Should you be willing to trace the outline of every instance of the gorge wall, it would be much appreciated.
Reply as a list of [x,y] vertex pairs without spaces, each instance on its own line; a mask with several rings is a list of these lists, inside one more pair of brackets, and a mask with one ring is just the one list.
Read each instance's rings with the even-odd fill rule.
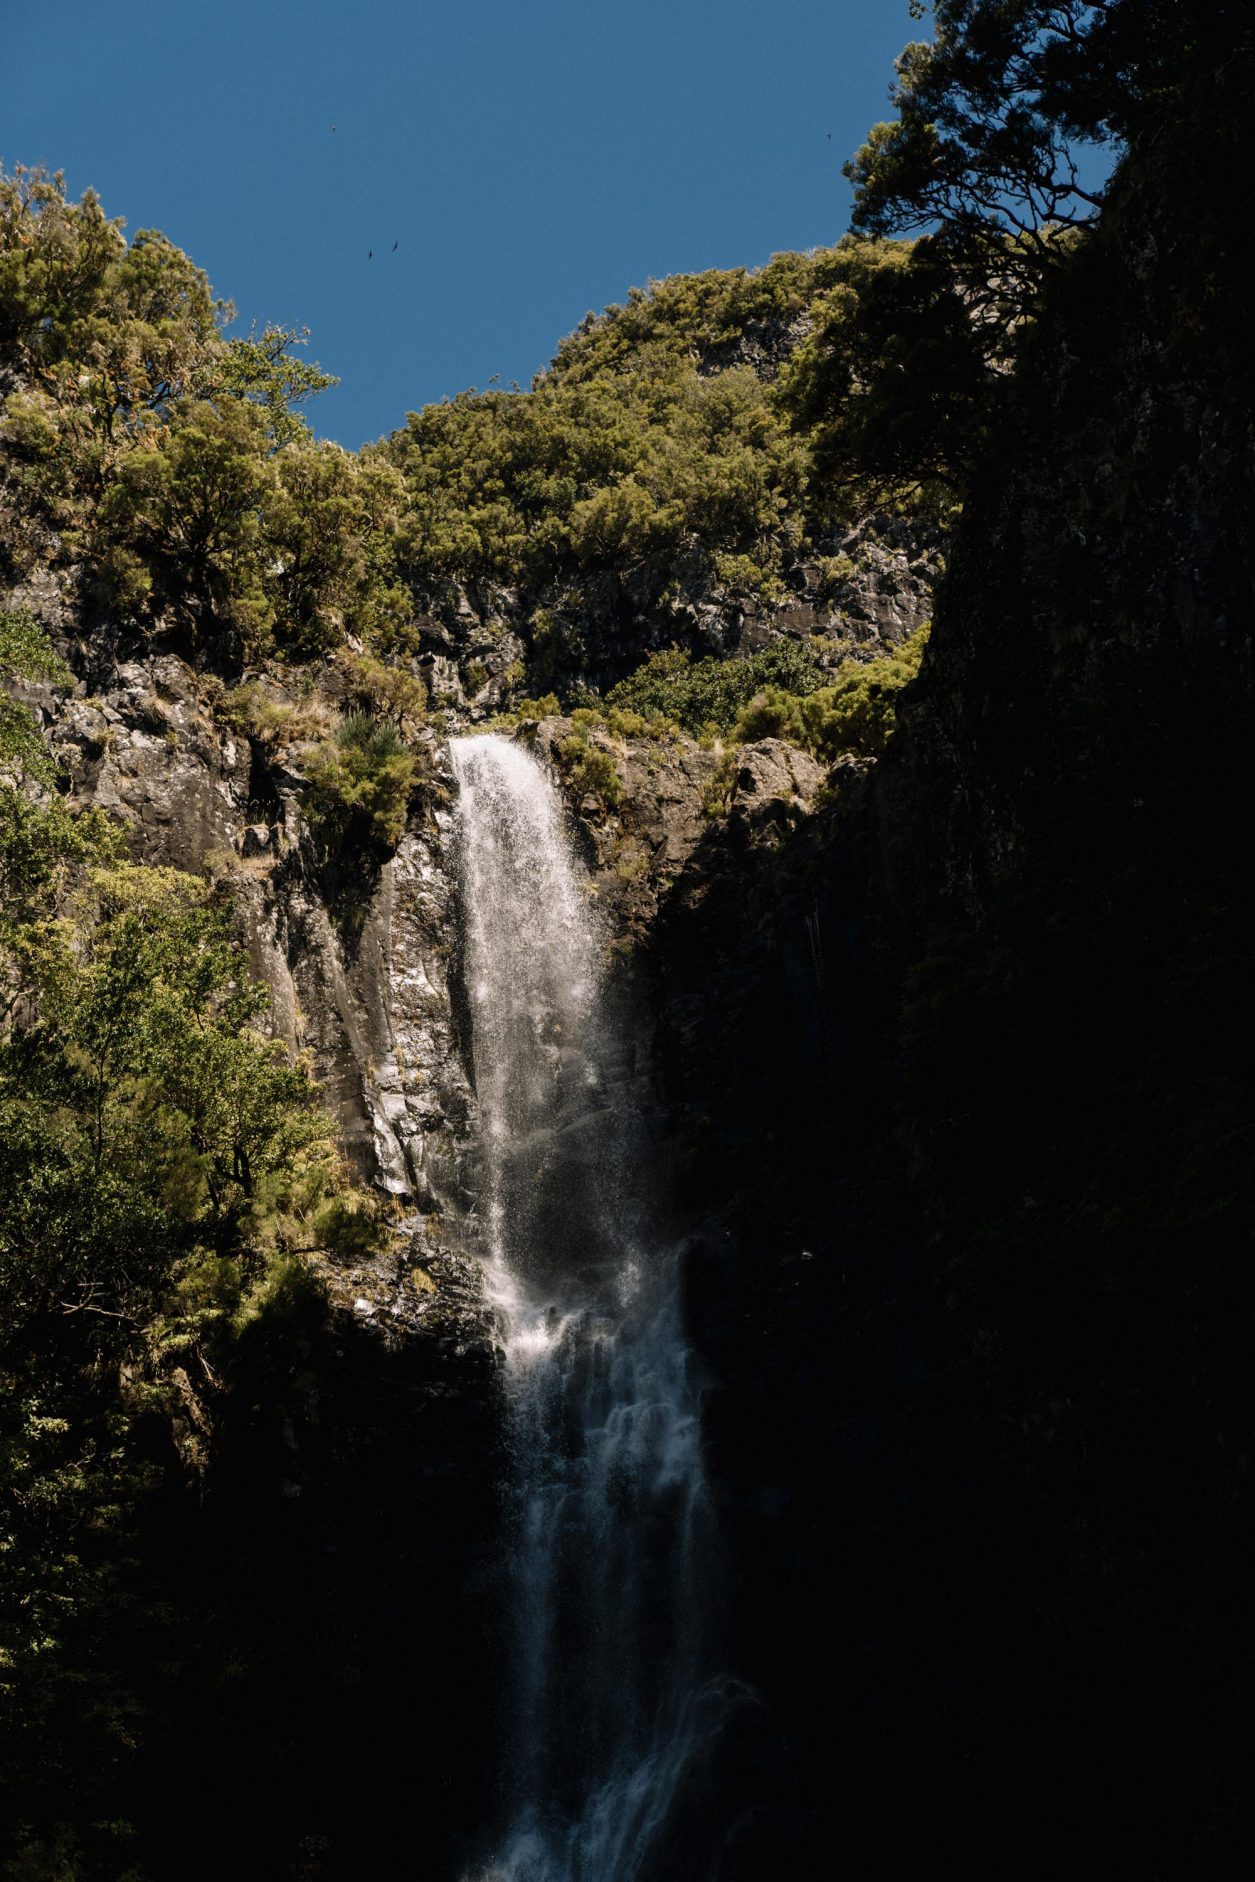
[[768,856],[748,860],[701,909],[660,923],[663,1049],[696,1195],[711,1217],[692,1250],[692,1319],[715,1382],[706,1433],[747,1574],[739,1615],[744,1663],[778,1700],[780,1786],[771,1830],[742,1873],[770,1874],[774,1851],[839,1841],[871,1860],[930,1866],[944,1853],[983,1874],[1051,1874],[1074,1858],[1156,1874],[1229,1863],[1250,1838],[1239,1751],[1248,1612],[1237,1578],[1250,1451],[1239,1348],[1252,1306],[1244,1256],[1251,1068],[1231,1021],[1242,999],[1241,825],[1251,704],[1251,433],[1235,282],[1206,259],[1228,249],[1250,187],[1227,114],[1250,78],[1237,59],[1127,163],[1098,235],[1061,282],[953,546],[923,669],[882,762]]
[[[609,945],[605,998],[622,1019],[677,1242],[728,1596],[714,1627],[719,1660],[752,1695],[690,1779],[659,1882],[768,1882],[830,1866],[1048,1876],[1075,1864],[1151,1876],[1227,1867],[1251,1841],[1240,1720],[1252,1641],[1240,1566],[1249,1512],[1249,1059],[1242,1046],[1244,809],[1252,678],[1252,430],[1234,250],[1251,204],[1239,141],[1250,71],[1237,59],[1128,158],[1096,234],[1061,271],[950,545],[928,651],[885,753],[828,764],[774,733],[723,754],[693,737],[539,710],[508,727],[555,776]],[[214,1874],[244,1844],[269,1873],[313,1879],[389,1871],[421,1844],[426,1875],[458,1878],[494,1801],[502,1669],[501,1355],[480,1279],[477,1114],[453,860],[448,739],[504,702],[535,625],[517,590],[467,587],[425,617],[414,665],[446,712],[414,735],[421,771],[393,851],[335,852],[311,825],[300,753],[230,723],[220,674],[131,628],[88,633],[73,578],[19,572],[5,598],[43,623],[74,669],[73,689],[29,688],[76,800],[124,820],[143,859],[203,874],[231,898],[280,1036],[312,1057],[356,1171],[387,1199],[393,1230],[383,1253],[307,1253],[319,1287],[250,1330],[227,1391],[189,1383],[181,1422],[154,1416],[148,1437],[159,1480],[143,1543],[154,1623],[132,1650],[161,1726],[98,1794],[139,1823],[141,1873]],[[769,607],[697,583],[685,601],[695,646],[735,656],[827,635],[869,654],[897,648],[930,610],[937,542],[894,525],[856,540],[836,592],[803,560]],[[591,595],[584,643],[553,655],[562,682],[613,681],[673,631],[611,583]],[[310,709],[292,674],[267,681],[284,712]],[[215,1820],[190,1834],[189,1769]],[[774,373],[779,349],[760,334],[743,363]],[[348,697],[336,656],[320,672],[325,700]]]

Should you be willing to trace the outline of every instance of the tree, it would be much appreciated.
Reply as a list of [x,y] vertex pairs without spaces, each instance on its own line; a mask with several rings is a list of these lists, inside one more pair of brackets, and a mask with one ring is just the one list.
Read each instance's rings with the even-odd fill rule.
[[[933,0],[933,41],[907,45],[897,62],[893,121],[876,125],[845,171],[856,187],[854,228],[877,236],[926,232],[962,274],[968,294],[1031,312],[1042,278],[1061,252],[1059,232],[1089,228],[1102,205],[1103,190],[1083,183],[1078,147],[1102,143],[1118,150],[1154,121],[1186,78],[1238,37],[1241,13],[1227,0],[984,0]],[[924,17],[925,0],[911,0],[912,17]]]
[[[1074,151],[1059,111],[1060,55],[1085,39],[1107,7],[1069,0],[1055,6],[1038,0],[937,0],[935,40],[907,45],[896,64],[897,81],[891,94],[897,120],[874,126],[864,146],[844,170],[856,186],[855,228],[873,235],[913,233],[936,225],[946,249],[969,264],[979,255],[1001,272],[1010,253],[1021,271],[1041,261],[1047,229],[1088,225],[1100,199],[1082,186]],[[1101,124],[1088,124],[1084,134],[1097,136]]]
[[232,312],[229,304],[215,301],[205,273],[159,232],[142,229],[128,245],[121,220],[108,220],[92,190],[76,204],[66,201],[63,176],[19,167],[11,177],[0,172],[0,375],[87,418],[102,445],[119,436],[132,436],[165,414],[173,401],[189,392],[198,374],[224,351],[219,329]]
[[300,441],[308,436],[307,421],[297,408],[321,392],[339,383],[338,378],[322,372],[317,365],[295,357],[291,349],[308,344],[308,330],[270,323],[258,335],[254,327],[246,337],[231,339],[203,376],[200,388],[202,395],[244,399],[262,408],[273,448]]
[[267,645],[275,613],[265,559],[264,515],[278,487],[273,464],[267,453],[264,415],[246,401],[182,403],[153,443],[139,442],[119,458],[114,476],[102,495],[95,522],[106,578],[133,603],[155,589],[158,600],[173,604],[195,630],[207,618],[236,630],[246,646],[257,652]]
[[855,513],[940,500],[959,487],[984,438],[993,381],[988,346],[1005,338],[975,325],[952,266],[923,243],[871,240],[847,235],[837,249],[844,262],[841,280],[816,301],[814,326],[781,373],[781,393],[797,425],[811,437],[815,507]]

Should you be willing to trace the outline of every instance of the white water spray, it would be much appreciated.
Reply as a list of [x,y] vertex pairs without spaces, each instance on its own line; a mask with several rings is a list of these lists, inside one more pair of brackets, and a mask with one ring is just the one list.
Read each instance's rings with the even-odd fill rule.
[[675,1257],[648,1234],[639,1137],[625,1077],[624,1045],[604,1018],[600,940],[564,829],[559,800],[541,764],[516,743],[491,736],[456,739],[450,749],[459,787],[457,850],[462,892],[464,963],[483,1144],[482,1208],[488,1289],[501,1326],[512,1424],[515,1502],[511,1554],[515,1662],[509,1669],[508,1830],[480,1882],[642,1882],[697,1740],[700,1693],[701,1596],[696,1561],[706,1508],[697,1419],[677,1310]]

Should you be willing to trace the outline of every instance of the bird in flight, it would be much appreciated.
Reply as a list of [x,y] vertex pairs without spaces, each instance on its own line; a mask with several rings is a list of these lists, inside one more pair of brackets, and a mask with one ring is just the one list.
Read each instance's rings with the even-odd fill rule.
[[392,252],[396,252],[399,246],[399,240],[393,243]]
[[373,249],[368,252],[368,261],[373,260]]

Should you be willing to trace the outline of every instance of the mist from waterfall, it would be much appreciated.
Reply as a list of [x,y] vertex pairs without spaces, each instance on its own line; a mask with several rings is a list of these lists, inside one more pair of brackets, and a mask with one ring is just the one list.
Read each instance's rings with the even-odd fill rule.
[[601,937],[564,825],[561,803],[540,761],[508,738],[483,736],[455,739],[450,750],[459,788],[456,830],[464,972],[482,1137],[481,1211],[487,1287],[501,1330],[511,1426],[510,1599],[513,1606],[503,1758],[508,1820],[481,1882],[643,1882],[700,1730],[703,1590],[698,1580],[707,1515],[696,1408],[678,1312],[675,1255],[650,1228],[645,1149],[630,1079],[629,1043],[606,1018]]

